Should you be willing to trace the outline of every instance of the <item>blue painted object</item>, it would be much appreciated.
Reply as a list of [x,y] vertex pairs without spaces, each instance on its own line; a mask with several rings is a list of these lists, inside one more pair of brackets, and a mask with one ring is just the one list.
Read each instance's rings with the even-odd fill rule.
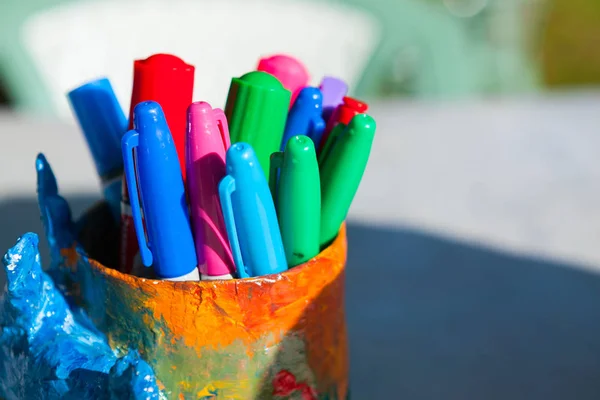
[[281,146],[281,151],[284,151],[288,140],[292,137],[298,135],[304,135],[311,138],[317,148],[324,130],[325,130],[326,124],[322,117],[322,107],[323,97],[320,90],[314,87],[305,87],[300,92],[288,114]]
[[[131,352],[121,359],[117,358],[102,335],[79,324],[62,296],[48,275],[41,270],[37,235],[28,233],[18,240],[17,244],[5,254],[3,262],[7,277],[7,285],[0,306],[0,398],[7,399],[72,399],[87,400],[103,398],[126,399],[158,399],[159,392],[153,372],[147,363],[142,360],[136,352]],[[53,208],[52,204],[60,204],[50,200],[46,207]]]
[[70,209],[65,199],[58,194],[58,188],[55,176],[51,168],[43,154],[39,154],[36,159],[36,169],[38,180],[38,202],[42,217],[42,222],[48,233],[48,243],[51,250],[51,260],[60,260],[60,254],[57,254],[58,249],[70,247],[75,240],[73,223]]
[[287,270],[287,265],[280,231],[277,219],[274,203],[265,177],[255,153],[249,144],[240,142],[231,146],[226,155],[226,166],[227,174],[219,184],[219,191],[225,223],[236,267],[240,278],[280,273]]
[[107,78],[102,78],[83,85],[68,93],[68,97],[72,108],[87,142],[103,186],[104,197],[110,206],[116,221],[120,220],[121,185],[123,169],[123,160],[121,154],[121,139],[127,128],[127,119],[117,99],[110,82]]
[[[161,107],[158,103],[151,101],[138,103],[134,110],[134,130],[129,131],[122,139],[122,152],[125,163],[125,172],[132,208],[132,212],[143,265],[153,266],[157,276],[168,279],[199,280],[197,261],[185,193],[183,179],[174,142]],[[141,196],[148,239],[147,244],[139,199]],[[137,158],[134,166],[133,152],[135,148]]]

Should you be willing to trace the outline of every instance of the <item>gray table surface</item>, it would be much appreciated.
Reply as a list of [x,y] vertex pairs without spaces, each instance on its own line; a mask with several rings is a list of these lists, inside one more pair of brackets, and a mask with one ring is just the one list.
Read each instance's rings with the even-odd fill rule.
[[[543,97],[442,103],[374,102],[371,110],[379,125],[370,163],[350,213],[347,285],[347,315],[350,333],[352,390],[354,399],[596,399],[600,397],[600,219],[600,127],[600,93],[567,93]],[[19,234],[29,230],[41,232],[35,196],[34,157],[43,150],[55,171],[62,192],[78,214],[99,196],[93,165],[77,128],[72,124],[5,113],[0,113],[0,134],[5,144],[0,151],[0,247],[8,248]]]

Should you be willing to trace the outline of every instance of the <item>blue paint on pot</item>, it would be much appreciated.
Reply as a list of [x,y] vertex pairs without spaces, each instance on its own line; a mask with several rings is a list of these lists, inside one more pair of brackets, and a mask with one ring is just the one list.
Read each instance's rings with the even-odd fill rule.
[[33,399],[76,398],[80,400],[104,398],[158,399],[159,394],[155,377],[149,365],[142,360],[136,352],[131,352],[119,360],[103,337],[94,330],[89,329],[77,321],[67,303],[50,278],[41,268],[37,234],[28,233],[18,240],[17,244],[7,252],[3,260],[7,281],[0,304],[0,399]]

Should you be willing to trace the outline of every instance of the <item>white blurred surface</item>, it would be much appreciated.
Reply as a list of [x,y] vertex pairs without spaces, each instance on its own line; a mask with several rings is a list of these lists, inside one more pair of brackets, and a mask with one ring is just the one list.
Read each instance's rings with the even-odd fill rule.
[[207,101],[217,107],[224,107],[228,87],[232,76],[239,76],[256,68],[258,61],[257,55],[266,56],[282,52],[292,55],[303,61],[312,75],[313,84],[318,85],[322,76],[332,74],[346,80],[351,87],[355,86],[379,40],[379,26],[373,18],[357,9],[339,4],[302,1],[256,0],[178,0],[170,1],[148,0],[109,0],[72,2],[42,11],[29,18],[22,27],[21,34],[25,50],[29,53],[48,88],[58,114],[66,119],[71,116],[64,94],[85,82],[105,75],[111,80],[118,98],[125,109],[129,108],[134,63],[127,60],[144,59],[155,53],[170,53],[178,56],[188,63],[196,66],[194,100]]
[[369,164],[351,211],[352,218],[388,225],[407,225],[520,253],[560,258],[600,267],[600,111],[600,93],[573,93],[523,99],[502,99],[456,103],[438,103],[432,104],[397,102],[375,103],[371,110],[379,126]]

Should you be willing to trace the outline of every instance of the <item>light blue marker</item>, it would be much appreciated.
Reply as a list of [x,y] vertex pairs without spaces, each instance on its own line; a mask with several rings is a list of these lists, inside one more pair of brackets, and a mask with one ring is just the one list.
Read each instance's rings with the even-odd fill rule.
[[225,224],[231,246],[233,256],[236,266],[238,277],[243,278],[279,273],[287,270],[287,264],[283,244],[273,200],[270,193],[268,184],[253,148],[249,144],[240,142],[231,146],[226,155],[226,175],[218,186]]

